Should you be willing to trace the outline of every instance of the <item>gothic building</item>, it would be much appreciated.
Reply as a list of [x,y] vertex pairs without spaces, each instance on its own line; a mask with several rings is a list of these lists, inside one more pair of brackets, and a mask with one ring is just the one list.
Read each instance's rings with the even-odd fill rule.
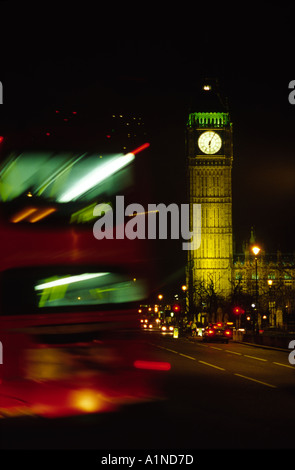
[[231,288],[233,252],[232,215],[232,191],[231,178],[233,158],[232,131],[232,125],[227,107],[223,104],[217,93],[206,83],[195,106],[194,103],[189,114],[186,129],[186,148],[189,200],[190,204],[201,204],[201,244],[198,249],[189,251],[188,256],[188,286],[197,282],[207,285],[213,284],[215,289],[229,295]]
[[[208,294],[206,302],[202,302],[205,292],[211,292],[216,297],[247,304],[247,309],[259,295],[261,312],[266,310],[270,324],[282,323],[282,312],[294,310],[291,292],[295,290],[294,269],[294,259],[283,257],[279,254],[274,257],[265,253],[262,248],[258,259],[252,254],[251,247],[256,241],[253,231],[244,247],[244,252],[238,256],[233,249],[232,200],[232,168],[234,159],[233,150],[233,128],[227,104],[220,96],[216,82],[208,81],[203,86],[192,105],[188,115],[185,133],[185,147],[187,167],[188,198],[190,205],[201,204],[201,244],[197,249],[188,251],[187,270],[186,274],[189,296],[188,300],[190,310],[195,311],[197,296],[208,312]],[[191,211],[191,226],[193,226],[193,212]]]
[[244,252],[239,254],[234,254],[232,276],[233,276],[232,285],[233,286],[232,295],[236,299],[236,303],[243,304],[251,315],[251,307],[257,303],[257,309],[259,312],[258,320],[260,325],[266,325],[272,327],[295,326],[295,260],[293,254],[284,254],[279,251],[276,253],[268,253],[262,248],[256,260],[251,248],[256,244],[254,231],[252,227],[250,239],[244,245]]

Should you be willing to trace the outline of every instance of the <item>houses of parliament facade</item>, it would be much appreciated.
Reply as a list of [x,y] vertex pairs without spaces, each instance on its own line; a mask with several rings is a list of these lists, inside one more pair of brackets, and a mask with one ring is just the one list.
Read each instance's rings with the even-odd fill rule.
[[[190,205],[201,204],[201,243],[199,248],[188,252],[186,275],[189,295],[189,308],[196,313],[200,322],[203,315],[202,310],[207,311],[208,320],[208,302],[214,298],[231,299],[231,305],[242,305],[245,312],[251,314],[251,308],[258,306],[261,313],[260,324],[265,317],[269,326],[283,327],[288,317],[295,312],[295,296],[294,259],[281,253],[269,254],[260,249],[259,254],[255,255],[252,250],[256,243],[254,229],[249,226],[249,239],[245,241],[242,254],[237,255],[233,249],[232,197],[232,169],[234,160],[233,141],[233,128],[227,103],[222,100],[216,82],[209,81],[202,85],[199,96],[191,106],[187,121],[185,133],[185,144],[188,198]],[[223,313],[219,310],[219,315],[211,312],[211,320],[222,320]]]

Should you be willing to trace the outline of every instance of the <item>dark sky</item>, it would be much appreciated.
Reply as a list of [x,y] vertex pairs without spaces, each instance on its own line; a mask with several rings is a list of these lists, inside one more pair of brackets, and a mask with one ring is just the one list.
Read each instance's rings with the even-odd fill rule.
[[259,241],[265,245],[267,251],[281,250],[287,252],[294,251],[295,153],[294,147],[295,109],[288,101],[288,83],[295,78],[293,45],[294,41],[293,24],[288,11],[272,7],[258,15],[251,12],[233,12],[227,23],[216,13],[216,27],[199,13],[193,20],[186,11],[183,17],[176,15],[174,20],[154,24],[137,13],[137,20],[126,21],[118,15],[115,22],[112,13],[98,13],[82,7],[61,14],[56,4],[41,7],[18,5],[17,10],[7,2],[2,2],[0,79],[4,89],[4,104],[0,106],[0,135],[8,135],[13,147],[19,135],[29,135],[49,123],[54,109],[79,110],[80,128],[77,136],[77,126],[72,141],[81,145],[100,145],[100,134],[111,112],[119,110],[142,113],[145,119],[151,146],[144,161],[149,167],[147,172],[143,169],[142,182],[151,192],[151,202],[185,202],[185,187],[184,128],[190,103],[203,77],[217,77],[224,93],[228,98],[234,133],[233,200],[233,222],[237,252],[241,251],[242,241],[249,236],[251,225],[255,226]]

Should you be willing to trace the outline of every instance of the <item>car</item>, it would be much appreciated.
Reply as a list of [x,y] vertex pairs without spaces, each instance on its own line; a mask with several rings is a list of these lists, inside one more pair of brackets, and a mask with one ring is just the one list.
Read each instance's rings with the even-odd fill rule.
[[147,329],[149,320],[145,318],[141,318],[143,319],[140,319],[140,324],[141,328],[146,329]]
[[226,343],[230,342],[229,341],[232,337],[232,331],[230,328],[226,327],[219,323],[206,327],[203,333],[203,341],[218,341]]
[[142,325],[143,329],[145,330],[152,331],[157,330],[159,329],[159,325],[157,320],[149,320],[151,321],[146,320]]
[[168,323],[163,323],[161,326],[161,333],[166,334],[173,334],[174,330],[174,326],[172,325],[166,324]]

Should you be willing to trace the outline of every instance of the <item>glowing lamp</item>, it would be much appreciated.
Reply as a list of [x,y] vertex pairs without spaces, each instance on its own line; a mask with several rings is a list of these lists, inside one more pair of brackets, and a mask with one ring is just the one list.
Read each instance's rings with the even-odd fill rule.
[[252,246],[252,252],[253,252],[255,256],[257,256],[261,250],[260,249],[258,246],[254,246],[253,248]]

